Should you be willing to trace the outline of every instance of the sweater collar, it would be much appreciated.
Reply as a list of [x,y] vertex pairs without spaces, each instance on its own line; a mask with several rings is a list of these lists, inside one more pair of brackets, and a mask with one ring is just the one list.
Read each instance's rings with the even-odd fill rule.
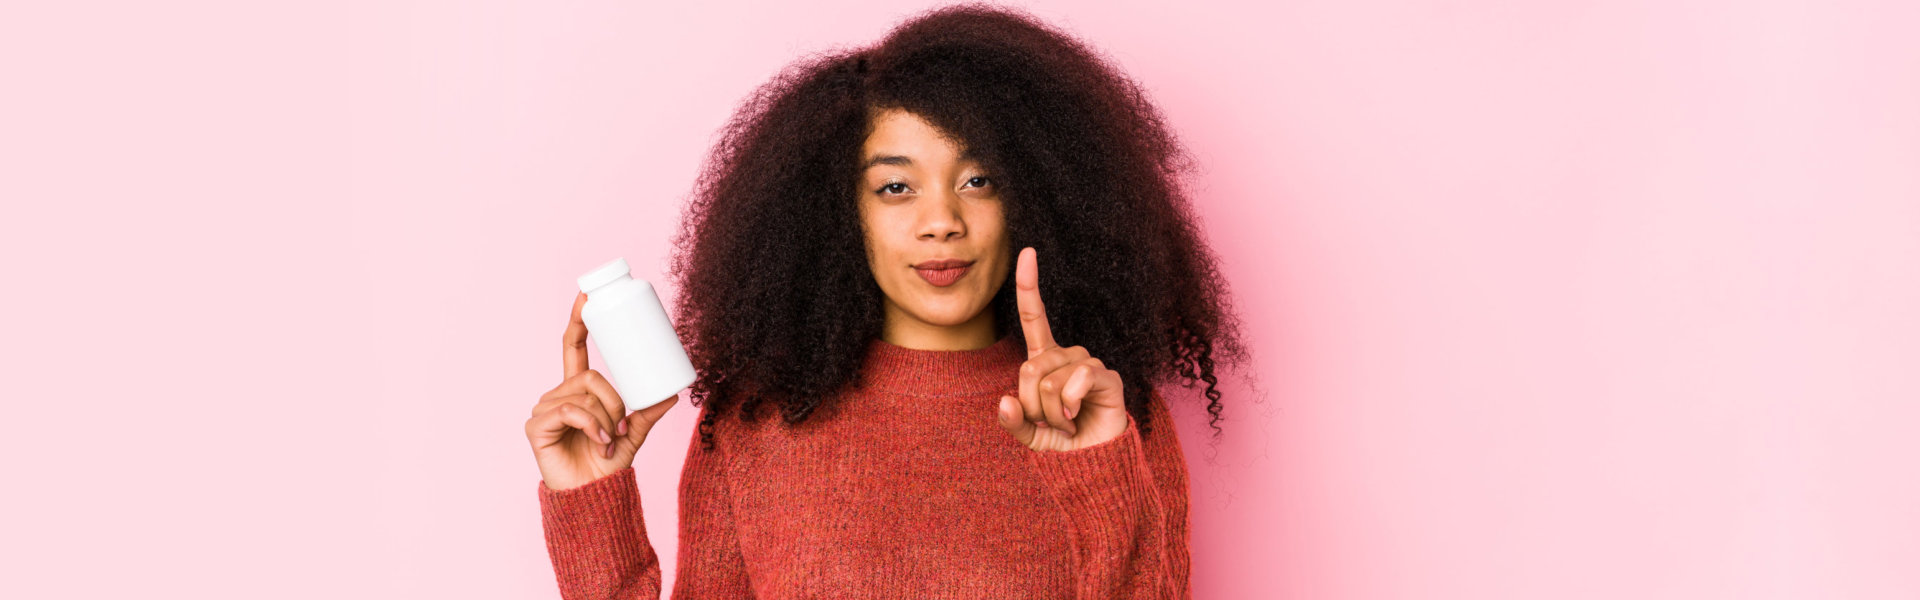
[[927,397],[973,395],[1011,390],[1018,386],[1018,368],[1026,359],[1024,342],[1016,329],[985,348],[965,350],[927,350],[906,348],[876,337],[870,341],[862,370],[863,386],[900,394]]

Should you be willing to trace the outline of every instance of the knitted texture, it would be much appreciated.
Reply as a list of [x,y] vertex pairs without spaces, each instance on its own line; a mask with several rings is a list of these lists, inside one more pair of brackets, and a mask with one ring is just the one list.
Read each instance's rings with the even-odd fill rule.
[[[1035,452],[1012,438],[996,421],[999,396],[1018,393],[1018,369],[1026,357],[1024,342],[1015,333],[983,349],[951,351],[909,349],[876,338],[868,350],[859,382],[799,425],[788,425],[770,410],[751,424],[730,416],[717,420],[713,452],[700,449],[699,436],[692,436],[679,487],[679,545],[672,598],[1187,598],[1189,594],[1188,482],[1185,461],[1163,400],[1153,393],[1154,432],[1142,437],[1130,415],[1124,432],[1113,440],[1071,452]],[[630,467],[576,488],[557,491],[538,485],[545,537],[562,597],[569,599],[659,599],[662,578],[659,562],[647,536],[634,470]]]

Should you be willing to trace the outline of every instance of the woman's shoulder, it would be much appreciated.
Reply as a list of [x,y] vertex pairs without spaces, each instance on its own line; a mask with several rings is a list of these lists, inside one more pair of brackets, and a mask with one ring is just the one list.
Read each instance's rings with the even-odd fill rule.
[[703,450],[708,446],[724,454],[733,454],[759,444],[770,424],[780,421],[776,411],[766,406],[759,406],[756,414],[750,419],[738,403],[723,403],[718,405],[710,401],[703,401],[695,416],[691,444],[693,452]]

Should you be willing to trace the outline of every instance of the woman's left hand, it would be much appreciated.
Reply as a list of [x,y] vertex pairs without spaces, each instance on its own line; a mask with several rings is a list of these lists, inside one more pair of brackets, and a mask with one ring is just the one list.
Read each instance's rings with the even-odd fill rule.
[[1124,432],[1128,422],[1121,377],[1080,346],[1058,347],[1053,338],[1038,288],[1037,250],[1025,247],[1018,258],[1015,281],[1018,309],[1029,355],[1019,372],[1019,397],[1002,396],[999,409],[999,423],[1020,442],[1037,451],[1072,451],[1112,440]]

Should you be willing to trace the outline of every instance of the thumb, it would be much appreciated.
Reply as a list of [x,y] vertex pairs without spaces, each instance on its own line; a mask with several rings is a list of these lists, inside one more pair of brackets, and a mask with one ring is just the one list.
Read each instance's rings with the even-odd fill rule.
[[625,432],[614,437],[614,453],[612,457],[616,463],[630,465],[646,438],[652,425],[641,411],[634,411],[622,419],[620,423]]
[[653,405],[634,412],[630,416],[637,415],[629,426],[641,426],[648,430],[663,418],[665,413],[678,403],[679,397],[678,393]]
[[1024,445],[1030,445],[1038,426],[1022,418],[1022,412],[1016,399],[1003,395],[1000,400],[997,417],[999,423],[1007,432]]

